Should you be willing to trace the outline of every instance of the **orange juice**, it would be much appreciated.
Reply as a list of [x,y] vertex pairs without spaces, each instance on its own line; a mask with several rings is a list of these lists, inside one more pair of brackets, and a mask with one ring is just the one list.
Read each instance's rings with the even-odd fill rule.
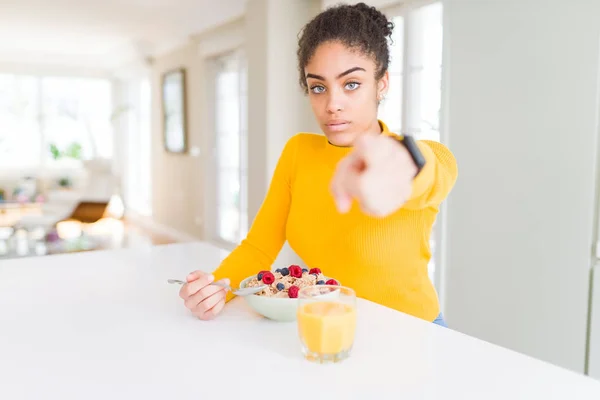
[[356,310],[352,305],[334,302],[322,301],[317,301],[304,304],[298,308],[297,319],[300,338],[308,351],[315,354],[328,355],[335,355],[350,350],[353,344],[355,332],[356,320]]

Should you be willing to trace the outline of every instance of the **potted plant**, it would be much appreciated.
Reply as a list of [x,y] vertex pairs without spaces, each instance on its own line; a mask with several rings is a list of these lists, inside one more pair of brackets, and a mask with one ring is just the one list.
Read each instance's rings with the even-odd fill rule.
[[[57,145],[52,142],[49,146],[49,150],[52,157],[55,161],[64,160],[71,160],[82,161],[82,147],[80,143],[76,142],[72,142],[71,144],[67,146],[64,150],[59,149]],[[58,180],[58,184],[61,189],[70,189],[72,186],[72,182],[71,178],[67,176],[63,176]]]

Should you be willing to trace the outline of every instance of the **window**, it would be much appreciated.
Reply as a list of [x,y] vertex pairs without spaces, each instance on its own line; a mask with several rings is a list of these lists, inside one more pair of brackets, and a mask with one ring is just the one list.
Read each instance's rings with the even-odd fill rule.
[[33,167],[80,167],[82,160],[99,157],[104,158],[112,158],[113,138],[111,122],[112,90],[110,81],[100,79],[34,76],[0,74],[0,167],[18,168]]
[[[390,50],[391,61],[389,69],[390,85],[386,98],[380,105],[379,118],[384,121],[393,132],[413,135],[417,139],[440,141],[440,122],[443,32],[442,27],[442,2],[423,2],[416,0],[406,3],[406,7],[390,9],[388,13],[395,25]],[[429,266],[429,275],[433,282],[436,275],[435,257],[436,241],[436,225],[430,241],[432,256]],[[416,8],[417,3],[427,4]]]
[[37,166],[40,162],[42,153],[41,148],[42,144],[40,131],[39,108],[40,99],[39,80],[33,77],[24,76],[0,75],[0,168],[4,167],[19,168]]
[[150,124],[151,116],[151,91],[149,79],[132,80],[125,85],[125,94],[128,106],[121,107],[115,114],[116,119],[119,114],[126,115],[127,160],[126,167],[126,195],[125,200],[128,208],[142,215],[148,216],[152,214],[151,149],[151,141],[152,137]]
[[404,55],[404,18],[401,16],[396,16],[391,19],[395,25],[392,36],[392,43],[390,47],[389,84],[389,88],[385,98],[381,103],[379,109],[379,118],[385,122],[391,131],[399,133],[403,132],[404,123],[403,122],[403,98],[405,93],[403,89],[404,75],[403,77],[404,63],[403,57]]
[[439,126],[440,122],[442,55],[442,3],[436,2],[419,8],[390,12],[395,26],[393,37],[393,43],[390,47],[391,62],[390,67],[390,87],[387,95],[380,108],[380,118],[387,123],[391,131],[414,135],[416,139],[440,140]]
[[215,174],[215,190],[216,218],[214,226],[216,240],[228,243],[239,243],[248,230],[247,191],[248,172],[247,163],[247,100],[246,67],[245,60],[241,52],[237,51],[212,59],[214,78],[210,81],[214,82],[214,126],[213,155]]

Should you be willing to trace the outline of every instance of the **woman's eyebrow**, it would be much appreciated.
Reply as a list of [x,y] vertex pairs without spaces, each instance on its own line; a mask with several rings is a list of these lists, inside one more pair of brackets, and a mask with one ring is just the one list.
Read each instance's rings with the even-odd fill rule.
[[366,71],[364,68],[360,67],[354,67],[340,74],[336,77],[338,79],[342,77],[351,73],[359,70],[363,71],[367,72]]
[[[353,72],[354,72],[359,70],[367,72],[364,68],[360,67],[353,67],[343,72],[336,77],[336,79],[338,79]],[[323,80],[324,82],[325,78],[324,77],[316,74],[308,73],[307,72],[306,77],[307,78],[311,78],[321,80]]]

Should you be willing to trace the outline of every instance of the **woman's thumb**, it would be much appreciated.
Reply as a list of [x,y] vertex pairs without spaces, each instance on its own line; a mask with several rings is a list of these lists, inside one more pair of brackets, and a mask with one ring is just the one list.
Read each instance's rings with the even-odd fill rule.
[[228,278],[223,278],[217,281],[218,282],[226,285],[230,285],[230,279]]

